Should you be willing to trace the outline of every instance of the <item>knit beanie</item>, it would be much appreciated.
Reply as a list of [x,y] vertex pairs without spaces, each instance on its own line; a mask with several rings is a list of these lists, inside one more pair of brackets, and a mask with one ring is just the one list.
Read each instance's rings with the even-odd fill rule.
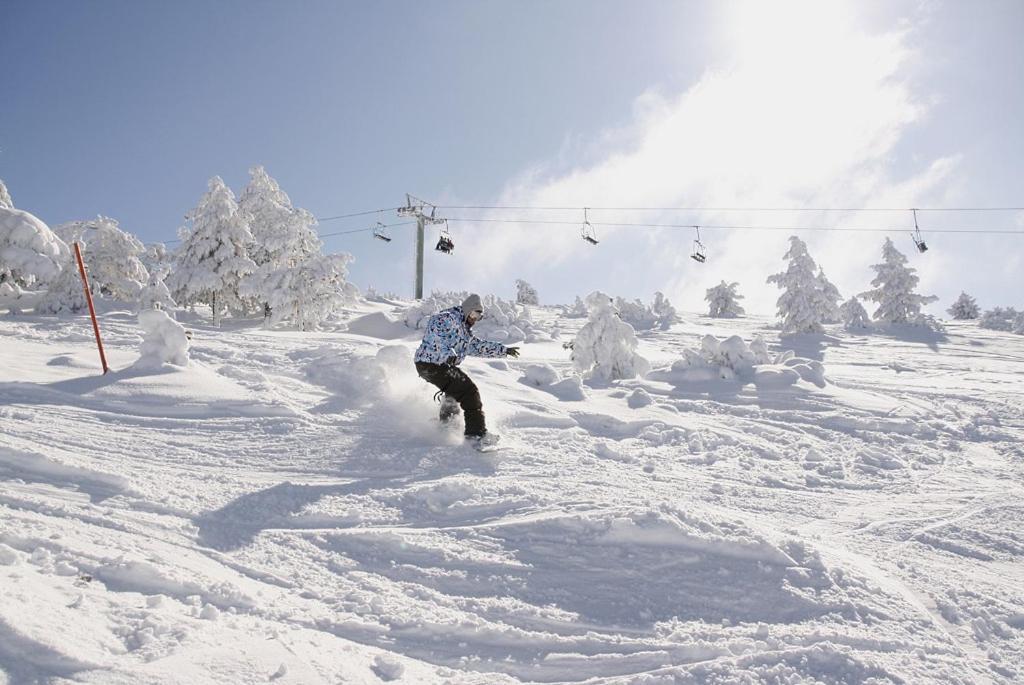
[[483,307],[481,299],[476,293],[469,295],[462,304],[463,312],[467,315],[475,311],[483,312]]

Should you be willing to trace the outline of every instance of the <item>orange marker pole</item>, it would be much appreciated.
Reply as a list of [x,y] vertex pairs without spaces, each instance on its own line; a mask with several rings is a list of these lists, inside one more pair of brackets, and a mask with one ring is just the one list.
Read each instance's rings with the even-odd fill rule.
[[83,282],[85,294],[90,314],[104,374],[106,374],[109,370],[105,356],[97,320],[86,273],[85,267],[78,242],[74,242],[74,246],[75,254],[80,274]]

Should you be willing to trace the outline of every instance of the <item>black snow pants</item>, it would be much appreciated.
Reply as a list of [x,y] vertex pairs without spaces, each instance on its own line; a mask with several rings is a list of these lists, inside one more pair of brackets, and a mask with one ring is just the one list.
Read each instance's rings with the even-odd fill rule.
[[456,366],[447,364],[442,365],[416,361],[415,366],[419,376],[439,388],[440,392],[452,398],[459,403],[464,413],[465,427],[465,435],[470,436],[483,436],[486,432],[485,418],[482,406],[479,390],[467,374]]

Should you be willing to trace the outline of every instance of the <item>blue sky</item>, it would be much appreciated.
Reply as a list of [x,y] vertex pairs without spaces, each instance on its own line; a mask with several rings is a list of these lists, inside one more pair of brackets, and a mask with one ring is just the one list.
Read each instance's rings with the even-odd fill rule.
[[[146,241],[169,240],[215,174],[239,192],[252,165],[263,164],[298,204],[320,216],[397,205],[407,191],[441,204],[504,204],[591,206],[1020,206],[1024,59],[1024,4],[1011,0],[961,2],[807,3],[673,2],[174,2],[67,2],[6,0],[0,3],[0,62],[6,95],[0,111],[0,173],[17,204],[52,225],[105,213]],[[763,279],[782,265],[786,234],[703,231],[713,257],[703,269],[686,258],[691,236],[685,231],[601,230],[602,245],[589,251],[572,226],[453,223],[457,252],[427,256],[428,286],[510,294],[515,277],[532,281],[546,300],[564,301],[595,288],[646,300],[659,288],[687,309],[699,309],[705,288],[721,280],[738,280],[752,310],[768,312],[777,294]],[[913,255],[924,289],[948,300],[965,288],[986,305],[1021,303],[1024,237],[934,236],[926,261]],[[411,294],[411,231],[399,228],[388,246],[363,234],[327,238],[327,250],[353,252],[352,279],[359,285]],[[879,215],[596,213],[597,220],[759,225],[904,226],[905,212]],[[867,288],[883,236],[810,234],[811,250],[846,296]],[[925,225],[1024,229],[1020,213],[928,215]],[[577,220],[576,214],[494,212],[460,215]],[[366,219],[322,223],[324,233],[362,227]],[[911,248],[904,232],[892,236]]]

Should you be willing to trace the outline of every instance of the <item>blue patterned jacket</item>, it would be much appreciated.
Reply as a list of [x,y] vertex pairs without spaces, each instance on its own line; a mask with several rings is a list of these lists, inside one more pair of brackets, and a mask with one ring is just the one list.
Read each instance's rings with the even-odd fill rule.
[[473,336],[466,322],[462,307],[457,306],[442,311],[430,317],[422,342],[415,354],[415,362],[425,362],[435,364],[444,364],[454,357],[454,364],[460,364],[466,356],[493,357],[506,357],[507,351],[505,346],[497,342],[483,340]]

